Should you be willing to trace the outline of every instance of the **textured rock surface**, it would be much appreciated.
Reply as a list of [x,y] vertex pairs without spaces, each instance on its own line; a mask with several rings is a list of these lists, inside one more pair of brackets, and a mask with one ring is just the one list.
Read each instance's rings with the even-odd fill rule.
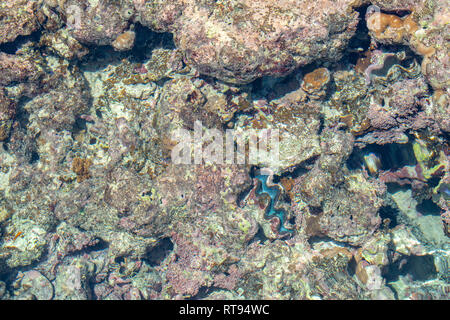
[[[448,1],[326,0],[247,1],[173,0],[13,0],[0,3],[0,279],[0,299],[443,299],[448,290],[450,162],[449,142]],[[266,133],[273,138],[279,132],[279,146],[259,144],[263,156],[251,161],[248,143],[254,135]],[[188,142],[186,154],[202,147],[202,155],[218,152],[217,159],[187,157],[187,164],[178,164],[173,157],[181,141]],[[235,163],[221,163],[220,151],[232,145]],[[243,139],[228,145],[214,145],[230,132]],[[173,135],[180,128],[182,137]]]
[[121,34],[125,31],[128,26],[128,19],[133,15],[133,11],[131,7],[127,7],[126,1],[103,0],[94,2],[86,1],[70,0],[62,2],[58,8],[66,16],[66,20],[70,32],[75,38],[82,43],[100,45],[110,44]]
[[24,300],[25,299],[50,300],[53,298],[54,293],[54,289],[50,281],[43,275],[39,272],[35,270],[31,270],[24,273],[18,276],[18,278],[14,284],[14,286],[18,288],[14,293],[16,299]]
[[283,76],[298,67],[320,59],[335,61],[341,57],[341,52],[355,32],[357,21],[357,13],[352,10],[353,1],[345,0],[334,2],[324,0],[316,1],[289,0],[276,2],[270,1],[240,1],[204,3],[197,1],[180,1],[149,2],[135,1],[136,8],[144,25],[160,30],[173,32],[176,44],[185,54],[187,61],[201,73],[234,83],[247,83],[264,75]]
[[19,36],[31,35],[30,34],[39,28],[37,15],[37,11],[42,1],[40,0],[12,0],[10,1],[3,1],[0,5],[0,44],[13,41]]

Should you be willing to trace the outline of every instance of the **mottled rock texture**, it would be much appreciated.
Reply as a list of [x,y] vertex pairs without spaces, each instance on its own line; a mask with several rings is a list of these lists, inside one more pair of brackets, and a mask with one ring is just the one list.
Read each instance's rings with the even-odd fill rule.
[[265,0],[253,1],[240,0],[223,2],[203,1],[167,1],[145,2],[136,0],[135,5],[142,24],[158,30],[172,32],[177,46],[185,53],[187,61],[198,69],[200,73],[207,74],[232,83],[246,83],[265,75],[282,76],[298,67],[320,59],[335,61],[341,57],[341,52],[346,46],[348,41],[354,34],[358,20],[358,14],[352,10],[352,0],[331,1],[325,0],[315,1],[299,0],[269,1]]
[[39,28],[37,16],[37,10],[41,2],[40,0],[9,0],[0,2],[0,44],[13,41],[19,36],[28,35]]

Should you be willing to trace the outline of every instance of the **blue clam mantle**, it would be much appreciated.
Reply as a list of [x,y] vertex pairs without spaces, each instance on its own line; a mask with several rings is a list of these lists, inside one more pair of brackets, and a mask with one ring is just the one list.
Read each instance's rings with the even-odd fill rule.
[[264,217],[269,220],[276,218],[279,220],[278,233],[283,236],[288,235],[292,235],[294,231],[291,229],[287,229],[284,225],[286,221],[286,217],[287,213],[282,209],[277,209],[276,204],[278,200],[281,193],[281,187],[278,185],[269,186],[267,183],[270,176],[268,175],[256,175],[254,178],[258,180],[258,184],[256,188],[255,193],[258,197],[265,194],[268,195],[270,199],[269,203],[266,208],[265,212]]

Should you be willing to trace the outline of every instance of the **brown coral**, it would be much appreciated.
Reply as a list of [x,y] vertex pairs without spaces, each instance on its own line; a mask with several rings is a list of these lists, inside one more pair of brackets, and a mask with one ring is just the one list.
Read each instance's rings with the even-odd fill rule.
[[89,159],[83,159],[77,157],[73,159],[72,164],[72,171],[76,173],[77,175],[77,182],[81,182],[91,177],[91,175],[89,171],[90,166],[92,165],[92,161]]
[[135,39],[136,36],[134,31],[126,31],[118,36],[112,43],[113,48],[117,51],[124,51],[129,50],[133,47]]
[[377,40],[381,40],[390,43],[401,43],[408,40],[413,33],[418,30],[418,24],[413,20],[413,16],[409,15],[403,18],[397,16],[392,14],[388,14],[376,12],[367,17],[367,26],[370,32],[374,35]]
[[318,68],[311,72],[306,74],[303,79],[302,85],[301,86],[303,90],[310,94],[319,95],[325,91],[328,83],[330,82],[330,72],[325,68]]

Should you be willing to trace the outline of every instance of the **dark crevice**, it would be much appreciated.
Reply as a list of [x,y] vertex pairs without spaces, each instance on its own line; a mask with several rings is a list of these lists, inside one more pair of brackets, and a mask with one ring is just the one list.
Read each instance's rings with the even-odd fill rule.
[[364,165],[364,156],[368,155],[372,153],[378,157],[381,165],[380,170],[396,170],[406,166],[413,166],[417,164],[413,150],[412,142],[405,144],[391,144],[381,145],[371,144],[362,149],[358,148],[355,148],[347,161],[347,165],[350,170],[359,169]]
[[259,242],[264,245],[269,239],[265,236],[263,229],[262,230],[261,226],[258,226],[258,230],[254,237],[253,237],[249,243],[249,245],[254,242],[260,241]]
[[173,243],[170,238],[163,238],[157,246],[151,249],[146,255],[144,259],[145,260],[146,260],[151,267],[154,267],[160,265],[163,260],[172,252],[174,247]]
[[31,164],[38,162],[40,158],[38,152],[36,151],[32,151],[31,154],[29,161],[30,165]]
[[411,186],[407,185],[401,185],[397,183],[386,183],[388,193],[391,194],[393,194],[399,191],[403,191],[404,192],[411,189]]
[[357,261],[356,263],[356,261],[354,256],[353,255],[347,266],[347,272],[351,278],[352,277],[356,274]]
[[72,135],[72,137],[74,137],[79,134],[79,133],[87,130],[87,124],[86,126],[87,121],[84,119],[80,118],[76,118],[75,123],[74,121],[73,127],[71,131]]
[[83,253],[87,253],[91,252],[100,251],[108,249],[109,245],[110,244],[102,239],[97,238],[97,243],[82,250]]
[[198,293],[194,296],[189,299],[190,300],[202,300],[206,298],[207,298],[208,295],[213,291],[215,287],[211,287],[203,286],[198,290]]
[[355,35],[350,39],[349,44],[347,48],[347,53],[343,59],[346,63],[355,65],[363,52],[367,51],[370,45],[370,37],[368,33],[369,32],[365,18],[366,11],[369,6],[367,4],[366,6],[362,6],[356,9],[359,14],[359,21],[357,26]]
[[431,255],[419,256],[403,256],[398,259],[393,263],[389,264],[383,268],[383,274],[387,282],[394,282],[398,280],[400,276],[410,276],[413,281],[423,281],[430,280],[436,278],[438,274],[434,264],[434,257]]
[[312,167],[319,157],[318,156],[314,156],[308,159],[307,159],[299,164],[296,165],[289,168],[284,172],[278,176],[274,176],[273,180],[275,184],[280,182],[282,178],[288,178],[295,179],[303,175],[309,171]]
[[355,246],[352,246],[345,242],[341,242],[331,238],[332,237],[324,236],[312,236],[307,240],[310,246],[312,246],[316,243],[321,242],[330,242],[336,244],[343,245],[346,247],[352,248]]
[[176,48],[173,37],[172,33],[157,33],[142,25],[137,23],[134,30],[136,34],[135,44],[131,51],[130,61],[135,62],[141,63],[150,58],[153,49],[160,48],[168,49],[173,50]]
[[380,208],[379,213],[380,217],[383,221],[387,221],[389,222],[387,226],[387,227],[391,229],[396,227],[398,225],[398,221],[397,219],[399,212],[397,209],[393,208],[390,206],[384,206]]
[[441,208],[430,199],[426,199],[416,206],[416,210],[423,215],[431,215],[440,216],[441,214]]
[[30,115],[24,108],[25,105],[32,100],[31,98],[24,96],[23,96],[19,99],[18,103],[17,112],[14,119],[17,123],[18,122],[21,128],[28,128]]
[[38,30],[26,36],[18,36],[14,41],[6,43],[0,44],[0,52],[3,52],[9,54],[15,54],[23,45],[29,41],[38,42],[41,36],[42,32]]

